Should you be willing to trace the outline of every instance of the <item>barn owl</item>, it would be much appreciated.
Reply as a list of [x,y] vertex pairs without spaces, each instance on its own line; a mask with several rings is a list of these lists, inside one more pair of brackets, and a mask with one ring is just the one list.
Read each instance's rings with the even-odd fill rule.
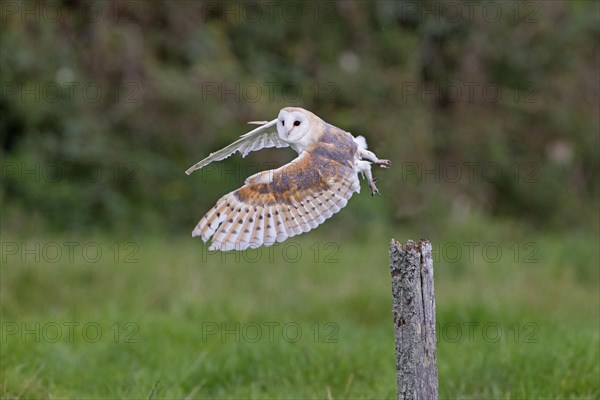
[[214,161],[222,160],[239,151],[244,158],[249,152],[272,147],[290,147],[298,153],[298,157],[278,169],[263,171],[248,177],[242,187],[220,198],[215,205],[198,223],[192,233],[193,237],[200,236],[205,243],[212,239],[209,249],[225,251],[246,249],[272,245],[315,228],[343,208],[354,192],[360,192],[359,172],[367,179],[372,195],[379,194],[371,169],[371,163],[387,169],[391,164],[389,160],[380,159],[372,152],[368,150],[365,138],[361,136],[354,137],[349,133],[326,122],[311,112],[297,107],[282,108],[275,120],[250,122],[261,126],[241,136],[238,140],[195,164],[186,171],[188,175]]

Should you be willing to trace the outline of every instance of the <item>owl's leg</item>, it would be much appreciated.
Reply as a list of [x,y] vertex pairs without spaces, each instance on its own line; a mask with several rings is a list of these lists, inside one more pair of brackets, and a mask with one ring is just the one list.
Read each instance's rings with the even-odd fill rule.
[[371,190],[373,196],[380,193],[376,186],[377,179],[372,177],[371,167],[371,163],[367,161],[359,160],[361,161],[357,161],[356,168],[357,166],[357,171],[361,173],[367,180],[369,186]]
[[382,168],[389,168],[391,165],[391,161],[384,159],[380,159],[372,152],[366,149],[362,148],[359,147],[358,152],[361,159],[370,161],[377,165],[378,165]]

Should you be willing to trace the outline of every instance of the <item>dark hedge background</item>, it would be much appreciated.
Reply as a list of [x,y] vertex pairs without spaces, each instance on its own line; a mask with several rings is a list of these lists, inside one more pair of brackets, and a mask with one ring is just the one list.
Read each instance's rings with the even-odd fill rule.
[[477,3],[331,1],[314,3],[135,1],[111,2],[64,1],[60,2],[3,2],[0,45],[2,182],[2,228],[15,232],[52,231],[186,232],[223,193],[238,187],[249,174],[287,162],[294,156],[290,150],[270,150],[230,159],[187,178],[184,169],[249,130],[246,121],[273,119],[280,108],[291,104],[308,108],[329,122],[367,138],[370,146],[380,157],[394,160],[393,170],[378,172],[382,195],[375,204],[365,192],[350,204],[355,211],[325,228],[349,232],[365,223],[402,223],[434,228],[454,218],[465,218],[472,212],[513,219],[541,229],[598,228],[599,150],[598,3],[571,1]]

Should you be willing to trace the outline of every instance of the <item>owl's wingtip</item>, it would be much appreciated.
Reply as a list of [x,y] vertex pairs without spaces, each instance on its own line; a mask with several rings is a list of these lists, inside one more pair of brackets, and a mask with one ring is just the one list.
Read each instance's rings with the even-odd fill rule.
[[201,232],[198,226],[196,226],[192,232],[192,237],[197,237],[201,235]]

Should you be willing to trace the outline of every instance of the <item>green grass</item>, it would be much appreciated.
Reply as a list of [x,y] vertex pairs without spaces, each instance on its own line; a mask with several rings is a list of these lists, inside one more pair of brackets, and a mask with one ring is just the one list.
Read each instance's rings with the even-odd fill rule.
[[[197,239],[134,238],[135,247],[125,248],[126,241],[118,242],[119,254],[107,238],[78,238],[71,262],[65,238],[3,238],[1,287],[2,320],[1,397],[11,398],[396,398],[395,363],[391,311],[391,294],[387,251],[391,231],[381,231],[355,239],[326,240],[316,231],[268,251],[247,253],[238,260],[235,254],[208,254]],[[594,233],[564,234],[532,234],[512,224],[473,220],[436,237],[435,283],[438,325],[438,366],[441,398],[600,398],[599,374],[598,236]],[[479,242],[472,255],[451,253],[453,243],[466,252],[465,242]],[[21,259],[24,241],[30,250],[40,242],[39,262],[30,254]],[[499,246],[503,255],[484,254],[480,249],[489,242]],[[394,232],[399,241],[414,236],[413,231]],[[96,264],[85,259],[94,259],[96,247],[103,251]],[[50,243],[56,243],[63,253],[57,257]],[[18,244],[17,254],[6,246],[9,242]],[[81,254],[82,246],[90,241],[86,254]]]

